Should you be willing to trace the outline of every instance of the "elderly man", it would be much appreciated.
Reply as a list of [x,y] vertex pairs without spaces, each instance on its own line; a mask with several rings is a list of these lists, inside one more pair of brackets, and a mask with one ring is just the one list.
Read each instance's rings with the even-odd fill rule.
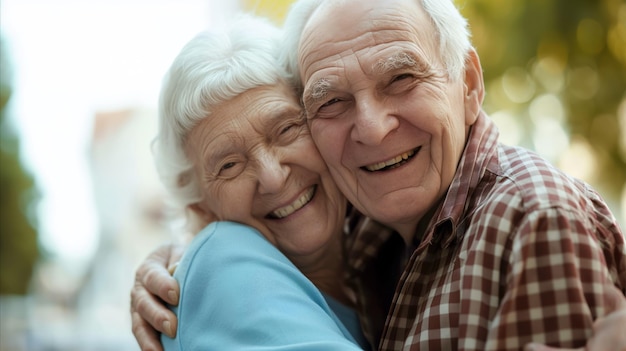
[[[518,350],[533,340],[559,347],[582,347],[592,336],[592,324],[610,309],[603,298],[612,285],[626,292],[626,254],[624,236],[602,198],[587,185],[562,173],[532,152],[498,143],[498,131],[482,109],[484,86],[479,57],[470,44],[466,23],[450,0],[301,0],[294,5],[286,22],[288,65],[302,81],[302,98],[312,136],[339,187],[356,209],[349,217],[350,234],[346,240],[350,280],[356,292],[363,327],[371,342],[383,350],[413,349],[460,350]],[[135,320],[136,334],[144,333],[143,321]],[[614,327],[612,337],[621,337]]]
[[[464,20],[450,1],[379,0],[339,1],[303,1],[297,5],[285,28],[298,55],[291,58],[291,67],[297,68],[303,84],[303,100],[312,136],[341,190],[362,214],[393,229],[385,232],[361,215],[355,216],[350,260],[363,314],[370,312],[373,321],[383,320],[375,313],[389,310],[379,349],[475,349],[514,350],[533,340],[566,347],[582,346],[591,335],[593,321],[606,312],[602,297],[605,284],[614,284],[626,292],[626,258],[623,235],[604,201],[588,186],[564,174],[529,151],[498,144],[498,131],[481,108],[485,88],[478,55],[470,44]],[[384,292],[395,289],[394,299],[369,293],[382,286]],[[373,322],[366,332],[375,337],[380,334]],[[402,267],[396,271],[380,272],[379,267]]]

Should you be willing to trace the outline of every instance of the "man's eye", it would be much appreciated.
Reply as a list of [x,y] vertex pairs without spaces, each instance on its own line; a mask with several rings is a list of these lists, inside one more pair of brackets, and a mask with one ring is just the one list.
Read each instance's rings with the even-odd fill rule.
[[327,107],[331,105],[341,101],[339,98],[333,98],[320,106],[320,108],[322,108]]
[[412,76],[413,75],[406,73],[408,74],[401,74],[394,77],[393,76],[392,83],[395,82],[402,80],[411,78]]
[[315,109],[314,106],[312,112],[310,115],[309,120],[318,118],[325,119],[337,118],[349,109],[353,101],[351,97],[352,96],[346,95],[331,98]]

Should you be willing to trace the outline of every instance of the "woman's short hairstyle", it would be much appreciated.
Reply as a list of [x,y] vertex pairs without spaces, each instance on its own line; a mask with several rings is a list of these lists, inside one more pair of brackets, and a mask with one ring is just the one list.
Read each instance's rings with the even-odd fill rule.
[[191,163],[185,153],[185,146],[190,131],[202,120],[210,116],[215,107],[232,99],[240,94],[257,87],[277,84],[282,81],[289,82],[290,77],[279,60],[282,36],[280,31],[266,20],[248,15],[241,15],[226,27],[200,33],[185,45],[175,59],[163,79],[159,102],[159,121],[158,134],[151,145],[157,171],[162,182],[179,208],[187,209],[189,205],[199,202],[202,196],[201,186]]
[[[467,55],[472,46],[467,21],[460,13],[454,4],[453,0],[414,0],[424,9],[433,24],[438,37],[440,55],[450,77],[455,80],[461,78]],[[285,21],[284,31],[285,35],[285,48],[282,58],[288,71],[293,74],[296,85],[301,88],[302,84],[298,64],[298,52],[300,39],[305,26],[315,11],[323,4],[328,1],[338,1],[336,0],[298,0],[292,6]]]

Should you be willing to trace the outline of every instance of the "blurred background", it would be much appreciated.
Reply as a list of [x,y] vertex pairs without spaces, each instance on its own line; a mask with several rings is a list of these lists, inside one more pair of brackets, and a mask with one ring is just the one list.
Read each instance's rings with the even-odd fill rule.
[[[281,23],[290,1],[254,0],[225,1],[213,0],[1,0],[0,5],[0,329],[0,351],[53,351],[138,350],[130,329],[129,294],[137,265],[155,247],[175,235],[165,219],[164,194],[153,168],[148,144],[156,132],[156,107],[161,78],[180,49],[197,32],[231,18],[238,10],[253,11]],[[534,149],[563,170],[592,184],[605,198],[624,228],[626,219],[626,4],[623,0],[464,0],[456,1],[470,22],[474,43],[481,57],[487,88],[485,108],[500,128],[504,142]]]

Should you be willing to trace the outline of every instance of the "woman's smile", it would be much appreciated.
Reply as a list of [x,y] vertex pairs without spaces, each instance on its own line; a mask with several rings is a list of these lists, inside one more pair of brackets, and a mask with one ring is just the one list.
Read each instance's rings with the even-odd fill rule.
[[271,219],[282,219],[294,213],[302,208],[310,202],[313,198],[318,185],[314,185],[305,190],[297,199],[290,204],[279,208],[271,212],[267,217]]

